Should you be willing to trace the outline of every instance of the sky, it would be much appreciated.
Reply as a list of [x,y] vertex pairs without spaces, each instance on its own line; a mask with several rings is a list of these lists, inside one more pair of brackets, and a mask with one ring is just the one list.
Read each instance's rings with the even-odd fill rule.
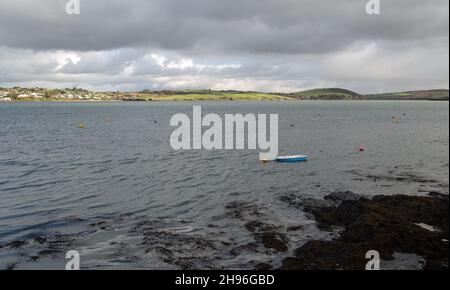
[[449,89],[449,0],[381,0],[380,15],[368,15],[365,8],[368,0],[105,0],[80,0],[80,15],[69,15],[66,11],[67,0],[0,0],[0,87],[43,87],[54,88],[77,87],[98,91],[126,91],[176,89],[253,90],[267,92],[291,92],[314,88],[337,87],[349,89],[361,93],[375,93],[427,89]]

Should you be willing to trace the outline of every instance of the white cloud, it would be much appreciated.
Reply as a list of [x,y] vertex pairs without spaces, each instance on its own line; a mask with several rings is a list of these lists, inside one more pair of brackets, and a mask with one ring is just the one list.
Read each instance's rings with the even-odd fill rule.
[[55,69],[54,71],[56,72],[60,71],[63,67],[70,63],[74,64],[75,65],[80,62],[81,58],[77,53],[60,51],[56,51],[58,52],[50,53],[48,57],[55,58],[58,63],[58,65]]
[[145,56],[144,59],[149,59],[149,57],[154,60],[156,64],[162,68],[167,69],[184,70],[190,68],[198,70],[196,71],[201,71],[207,69],[215,70],[219,71],[225,69],[239,69],[241,66],[241,64],[221,64],[217,65],[207,64],[201,64],[195,63],[192,58],[181,58],[169,60],[167,57],[153,53]]

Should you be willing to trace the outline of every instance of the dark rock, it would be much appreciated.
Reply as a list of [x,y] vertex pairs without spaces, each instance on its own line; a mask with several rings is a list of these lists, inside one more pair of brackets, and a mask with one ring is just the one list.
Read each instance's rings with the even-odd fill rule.
[[238,256],[241,255],[245,253],[254,253],[256,252],[258,247],[257,243],[248,243],[250,244],[241,245],[234,248],[229,252],[234,256]]
[[35,242],[39,244],[43,244],[47,242],[47,239],[42,237],[36,237],[34,240]]
[[20,248],[28,244],[27,241],[19,240],[15,241],[14,241],[8,244],[7,247],[14,249]]
[[289,232],[298,231],[304,228],[302,227],[304,226],[300,225],[298,226],[292,226],[287,228],[288,233]]
[[367,262],[365,259],[366,250],[362,247],[355,248],[345,247],[337,243],[326,241],[310,241],[301,248],[296,251],[295,257],[290,257],[283,260],[282,270],[340,270],[359,270],[364,269],[364,267]]
[[266,263],[260,263],[256,265],[255,266],[255,270],[260,271],[268,271],[272,269],[272,266]]
[[360,200],[361,196],[350,191],[346,191],[342,192],[335,192],[328,195],[324,197],[324,199],[309,198],[305,198],[293,194],[286,196],[281,196],[280,200],[287,203],[291,206],[300,208],[308,213],[313,211],[318,208],[334,207],[338,207],[343,201],[352,200]]
[[261,239],[264,246],[265,247],[269,249],[272,249],[278,252],[285,252],[289,249],[288,248],[285,235],[277,233],[271,232],[261,233]]
[[430,192],[427,194],[432,197],[439,198],[445,198],[449,196],[447,195],[446,195],[440,192],[434,191]]
[[357,194],[350,191],[344,191],[342,192],[335,192],[328,195],[323,198],[326,200],[330,200],[336,203],[338,207],[343,201],[355,200],[359,200],[361,197],[361,196]]
[[262,243],[264,247],[268,249],[272,249],[278,252],[285,252],[288,250],[287,239],[285,235],[281,233],[276,232],[276,227],[272,225],[267,224],[257,221],[252,221],[245,224],[246,229],[250,231],[254,235],[256,239]]
[[[392,260],[395,253],[415,254],[424,258],[426,262],[425,269],[448,269],[448,244],[441,241],[448,240],[449,217],[449,207],[448,196],[436,198],[397,195],[399,196],[377,196],[370,200],[363,198],[343,201],[338,207],[329,206],[312,208],[312,213],[316,219],[320,228],[327,229],[336,226],[344,228],[340,236],[332,241],[310,241],[296,251],[295,257],[287,258],[283,261],[282,269],[334,269],[363,270],[367,261],[364,256],[368,250],[375,250],[379,252],[382,260]],[[440,230],[433,233],[416,225],[418,223],[424,223]]]
[[335,207],[337,203],[332,200],[319,199],[309,198],[305,198],[307,199],[303,199],[298,205],[299,205],[307,212],[311,212],[318,208],[320,208]]

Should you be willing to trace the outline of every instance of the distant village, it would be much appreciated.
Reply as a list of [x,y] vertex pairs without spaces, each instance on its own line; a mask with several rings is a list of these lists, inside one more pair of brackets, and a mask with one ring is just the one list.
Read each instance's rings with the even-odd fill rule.
[[0,102],[25,101],[44,101],[48,100],[57,101],[57,100],[64,101],[89,101],[112,100],[117,100],[127,98],[127,95],[114,92],[108,93],[103,93],[93,92],[77,88],[57,89],[33,88],[24,88],[17,87],[13,88],[0,88]]

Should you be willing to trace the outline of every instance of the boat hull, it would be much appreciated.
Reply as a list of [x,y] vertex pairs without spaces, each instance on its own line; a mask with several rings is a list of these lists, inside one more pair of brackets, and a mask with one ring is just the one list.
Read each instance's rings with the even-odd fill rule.
[[308,158],[307,156],[287,156],[283,157],[278,157],[276,160],[276,162],[281,163],[290,163],[305,162],[309,159]]

